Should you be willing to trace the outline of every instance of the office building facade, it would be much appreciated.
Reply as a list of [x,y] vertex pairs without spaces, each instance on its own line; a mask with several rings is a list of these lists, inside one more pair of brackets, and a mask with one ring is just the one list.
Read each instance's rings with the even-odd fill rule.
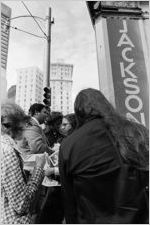
[[63,113],[63,115],[65,115],[72,112],[73,111],[72,102],[72,84],[73,66],[72,64],[58,63],[52,63],[51,66],[50,87],[51,85],[51,110],[54,111],[59,111]]
[[20,105],[24,110],[27,114],[30,107],[33,103],[43,103],[43,74],[41,70],[37,67],[29,67],[27,68],[18,69],[17,72],[17,78],[16,97],[16,103]]
[[7,25],[11,24],[10,23],[11,13],[11,8],[10,8],[6,5],[2,3],[1,4],[1,89],[1,100],[5,99],[7,95],[7,85],[6,74],[7,62],[8,54],[9,38],[10,28],[9,30]]
[[7,94],[7,98],[14,103],[15,103],[16,97],[16,85],[12,85],[8,90]]

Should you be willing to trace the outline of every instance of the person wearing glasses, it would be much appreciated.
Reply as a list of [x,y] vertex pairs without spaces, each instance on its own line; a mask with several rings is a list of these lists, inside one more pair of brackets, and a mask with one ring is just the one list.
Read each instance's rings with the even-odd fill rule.
[[64,136],[62,137],[66,137],[74,131],[76,127],[76,121],[75,114],[73,113],[69,113],[71,114],[68,114],[64,116],[63,117],[62,122],[60,128],[60,133]]

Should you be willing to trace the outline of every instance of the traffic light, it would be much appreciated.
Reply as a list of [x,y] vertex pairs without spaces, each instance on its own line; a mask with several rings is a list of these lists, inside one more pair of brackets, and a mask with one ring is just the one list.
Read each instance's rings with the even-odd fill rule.
[[45,105],[50,106],[51,106],[51,89],[47,87],[45,87],[44,90],[44,95],[43,93],[44,99],[43,101]]

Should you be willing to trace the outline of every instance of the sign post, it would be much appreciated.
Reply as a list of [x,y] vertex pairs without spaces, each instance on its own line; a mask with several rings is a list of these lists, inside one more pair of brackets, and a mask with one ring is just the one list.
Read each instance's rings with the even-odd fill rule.
[[130,2],[131,5],[126,5],[124,1],[122,6],[120,2],[114,2],[113,0],[114,5],[104,2],[89,3],[89,10],[94,27],[96,35],[97,56],[98,62],[99,79],[100,89],[108,99],[116,108],[120,113],[142,124],[147,127],[149,127],[149,82],[148,78],[149,74],[148,63],[148,55],[145,50],[147,45],[146,40],[146,35],[143,35],[144,18],[139,3]]

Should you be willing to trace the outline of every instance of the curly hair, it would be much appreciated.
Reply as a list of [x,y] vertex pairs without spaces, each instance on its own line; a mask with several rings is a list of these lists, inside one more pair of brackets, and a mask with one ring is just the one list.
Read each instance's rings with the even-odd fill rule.
[[71,114],[68,114],[62,117],[65,118],[69,121],[69,122],[71,125],[71,129],[69,130],[69,134],[71,134],[76,128],[77,124],[76,117],[74,113],[69,113]]
[[43,108],[45,108],[47,107],[43,104],[39,103],[34,103],[34,104],[30,106],[29,113],[29,115],[34,116],[36,112],[41,112]]
[[115,144],[118,148],[122,157],[126,163],[131,163],[135,165],[138,165],[142,167],[148,166],[149,162],[148,160],[149,158],[148,145],[149,147],[149,133],[147,128],[142,125],[128,119],[124,116],[119,114],[106,98],[99,90],[88,88],[80,91],[75,100],[74,108],[77,120],[78,127],[82,126],[85,122],[94,118],[100,118],[103,122],[106,128],[111,134],[113,138]]
[[[2,133],[7,133],[9,136],[10,132],[10,130],[13,135],[12,139],[13,138],[16,138],[18,134],[22,128],[20,127],[20,123],[24,122],[25,123],[29,121],[30,117],[25,114],[22,108],[18,105],[9,101],[7,101],[1,105],[1,125],[2,123],[1,129]],[[6,130],[5,128],[10,128]]]

